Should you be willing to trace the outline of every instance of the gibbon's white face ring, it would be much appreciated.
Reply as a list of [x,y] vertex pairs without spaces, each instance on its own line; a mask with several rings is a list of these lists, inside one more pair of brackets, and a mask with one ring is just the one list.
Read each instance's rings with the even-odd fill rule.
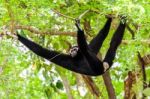
[[104,72],[109,68],[109,64],[107,62],[103,62]]
[[73,57],[75,57],[76,56],[79,49],[77,46],[75,46],[71,48],[69,52],[69,54]]

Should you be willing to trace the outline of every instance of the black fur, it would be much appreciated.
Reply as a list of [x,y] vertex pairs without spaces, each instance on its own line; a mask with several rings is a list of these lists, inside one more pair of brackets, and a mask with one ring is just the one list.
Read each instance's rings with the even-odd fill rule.
[[[82,74],[93,76],[97,76],[103,74],[104,72],[103,62],[99,60],[96,56],[99,51],[101,47],[103,42],[108,34],[110,27],[112,19],[110,18],[109,17],[104,27],[103,28],[98,34],[90,43],[89,46],[87,43],[85,38],[84,33],[80,28],[78,23],[76,23],[77,29],[78,29],[77,36],[78,39],[77,40],[79,49],[76,56],[74,57],[71,56],[66,54],[60,53],[59,52],[46,49],[35,43],[25,38],[18,34],[17,34],[19,42],[20,41],[31,50],[36,54],[42,57],[47,59],[56,64],[69,70]],[[125,24],[122,24],[120,21],[120,24],[113,37],[112,38],[108,51],[104,60],[106,62],[109,64],[109,68],[110,68],[114,59],[116,52],[117,48],[121,42],[121,40],[122,40],[125,28]]]

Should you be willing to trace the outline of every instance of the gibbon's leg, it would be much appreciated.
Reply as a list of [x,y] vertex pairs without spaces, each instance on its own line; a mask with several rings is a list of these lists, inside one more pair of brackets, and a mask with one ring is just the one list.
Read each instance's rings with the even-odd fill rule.
[[125,31],[126,23],[124,23],[120,22],[120,23],[112,38],[110,44],[110,46],[103,61],[104,62],[106,62],[109,66],[109,68],[112,66],[114,58],[115,58],[116,52],[117,49],[121,42],[123,38],[124,32]]
[[108,18],[106,24],[104,26],[99,32],[96,37],[92,39],[89,45],[89,49],[90,47],[94,53],[97,54],[99,51],[101,47],[103,42],[107,36],[108,35],[112,20],[112,18]]

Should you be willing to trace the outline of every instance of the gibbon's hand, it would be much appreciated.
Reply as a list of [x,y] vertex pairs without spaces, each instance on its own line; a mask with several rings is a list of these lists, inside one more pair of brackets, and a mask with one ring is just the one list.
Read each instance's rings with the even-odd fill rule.
[[80,26],[80,20],[79,19],[75,19],[75,24],[78,30],[78,31],[82,31],[81,27]]
[[6,36],[7,35],[15,39],[18,39],[17,35],[15,34],[17,33],[6,32]]

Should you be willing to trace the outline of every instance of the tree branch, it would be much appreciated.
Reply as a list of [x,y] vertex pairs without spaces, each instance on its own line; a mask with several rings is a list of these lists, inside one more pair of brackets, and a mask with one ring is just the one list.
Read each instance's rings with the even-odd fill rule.
[[[106,72],[102,75],[105,85],[108,95],[109,99],[116,99],[116,96],[114,88],[112,82],[109,71]],[[101,60],[102,60],[101,53],[98,53],[97,57]]]
[[9,24],[10,28],[11,33],[14,33],[14,29],[15,23],[14,14],[9,3],[9,0],[3,0],[5,1],[5,5],[8,12],[8,14],[10,18],[10,26]]
[[102,75],[104,81],[107,91],[109,99],[116,99],[116,96],[114,88],[112,82],[109,71],[106,72],[106,73]]
[[32,26],[28,26],[18,25],[14,27],[17,29],[21,29],[29,31],[36,34],[45,35],[62,35],[71,36],[75,37],[76,36],[76,32],[63,32],[57,31],[51,32],[53,31],[50,32],[46,31],[42,32],[44,31],[38,31],[40,30]]
[[93,95],[96,96],[97,99],[99,98],[101,94],[98,87],[97,86],[92,78],[92,77],[86,75],[82,75],[82,77],[88,88]]
[[[65,32],[59,31],[41,31],[37,28],[32,26],[30,26],[17,25],[16,24],[15,29],[20,29],[29,31],[36,34],[45,35],[60,35],[69,36],[76,37],[77,32],[76,34],[76,32],[72,32],[68,31],[68,32],[63,31]],[[136,40],[122,40],[122,44],[128,44],[133,43],[138,41]],[[144,44],[150,44],[150,39],[145,39],[147,40],[141,40],[137,42],[140,42]],[[0,35],[1,36],[5,35],[5,33],[1,32]]]

